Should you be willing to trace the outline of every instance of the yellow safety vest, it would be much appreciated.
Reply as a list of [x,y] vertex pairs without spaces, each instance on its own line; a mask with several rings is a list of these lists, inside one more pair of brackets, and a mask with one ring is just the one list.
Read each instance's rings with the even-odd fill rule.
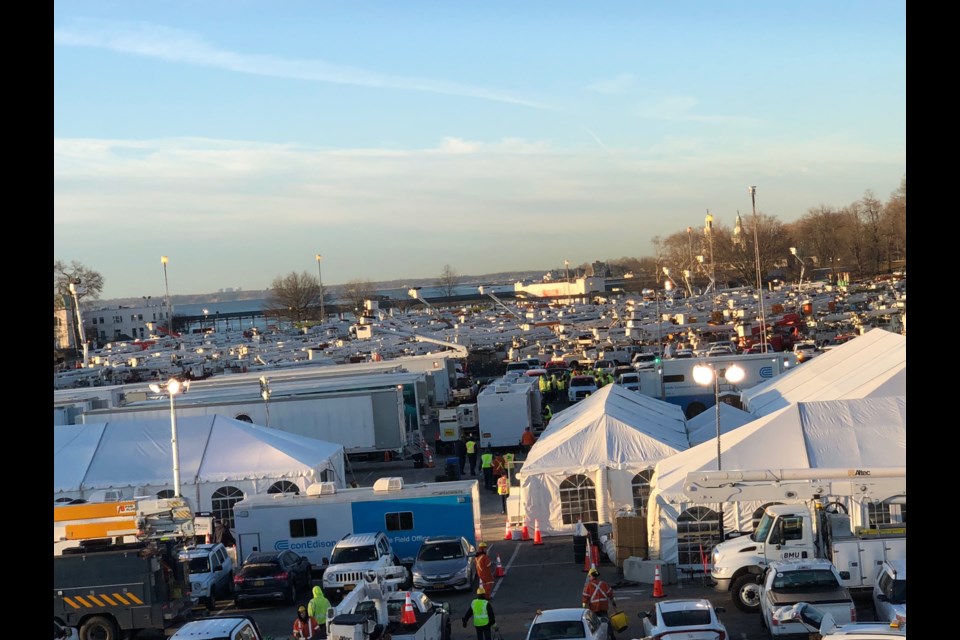
[[514,453],[505,453],[504,458],[505,466],[507,470],[512,470],[514,465]]
[[493,453],[485,453],[481,455],[481,468],[488,468],[492,467]]
[[471,603],[471,607],[473,612],[474,627],[480,627],[487,626],[489,622],[489,619],[487,611],[487,600],[478,598]]
[[498,495],[509,495],[509,481],[506,475],[499,477],[497,484]]
[[468,454],[472,454],[475,452],[476,442],[472,440],[468,440],[466,444],[466,450]]

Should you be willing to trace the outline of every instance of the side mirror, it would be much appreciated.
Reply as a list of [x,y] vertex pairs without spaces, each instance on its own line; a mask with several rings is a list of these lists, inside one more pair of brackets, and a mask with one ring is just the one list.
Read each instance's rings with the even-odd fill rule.
[[641,611],[637,613],[638,618],[642,619],[651,617],[650,612],[645,611]]
[[887,596],[884,594],[878,594],[877,596],[877,600],[881,602],[887,602],[888,600]]
[[326,558],[326,557],[322,559],[322,562],[323,566],[329,566],[330,562],[329,558]]
[[851,577],[851,575],[849,571],[841,571],[839,572],[841,579],[845,580],[849,580]]
[[715,607],[714,609],[717,614],[726,613],[726,611],[725,607],[721,607]]

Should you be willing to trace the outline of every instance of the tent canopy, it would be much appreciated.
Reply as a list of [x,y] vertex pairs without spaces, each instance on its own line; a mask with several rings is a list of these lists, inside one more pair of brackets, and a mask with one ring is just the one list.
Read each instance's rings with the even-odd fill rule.
[[604,467],[612,469],[632,468],[643,462],[653,463],[688,447],[684,415],[679,406],[657,400],[623,388],[618,385],[606,385],[594,394],[571,407],[556,414],[531,450],[518,476],[548,473],[571,473],[586,469]]
[[741,397],[744,408],[755,416],[768,415],[793,403],[874,397],[906,396],[906,337],[880,329],[873,329],[804,363],[793,370],[743,391]]
[[[321,472],[329,470],[342,485],[344,460],[343,446],[257,425],[219,415],[182,417],[177,419],[177,440],[181,483],[186,485],[272,478],[303,478],[319,482]],[[125,487],[173,485],[173,460],[170,421],[165,419],[146,419],[128,421],[54,426],[54,493]]]
[[715,443],[717,418],[716,413],[718,406],[720,411],[720,429],[721,435],[725,434],[756,419],[756,416],[741,410],[726,403],[720,402],[687,421],[690,445],[695,446],[712,439]]

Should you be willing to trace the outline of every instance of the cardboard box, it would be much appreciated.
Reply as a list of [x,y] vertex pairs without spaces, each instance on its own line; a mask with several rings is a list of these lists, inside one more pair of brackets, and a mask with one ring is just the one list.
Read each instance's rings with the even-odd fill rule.
[[634,546],[646,546],[647,537],[646,526],[646,517],[634,516],[632,517],[618,517],[615,522],[613,536],[617,546],[633,547]]

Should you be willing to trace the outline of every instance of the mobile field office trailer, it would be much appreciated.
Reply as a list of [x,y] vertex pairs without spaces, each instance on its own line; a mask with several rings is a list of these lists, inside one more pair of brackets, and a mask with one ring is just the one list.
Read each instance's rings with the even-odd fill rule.
[[332,548],[345,534],[384,531],[401,562],[412,562],[424,537],[444,535],[463,536],[474,545],[480,540],[480,509],[478,483],[474,480],[404,485],[402,478],[379,478],[372,487],[340,489],[324,482],[302,494],[280,494],[252,496],[236,503],[233,510],[239,559],[256,550],[292,550],[308,558],[317,570],[329,559]]

